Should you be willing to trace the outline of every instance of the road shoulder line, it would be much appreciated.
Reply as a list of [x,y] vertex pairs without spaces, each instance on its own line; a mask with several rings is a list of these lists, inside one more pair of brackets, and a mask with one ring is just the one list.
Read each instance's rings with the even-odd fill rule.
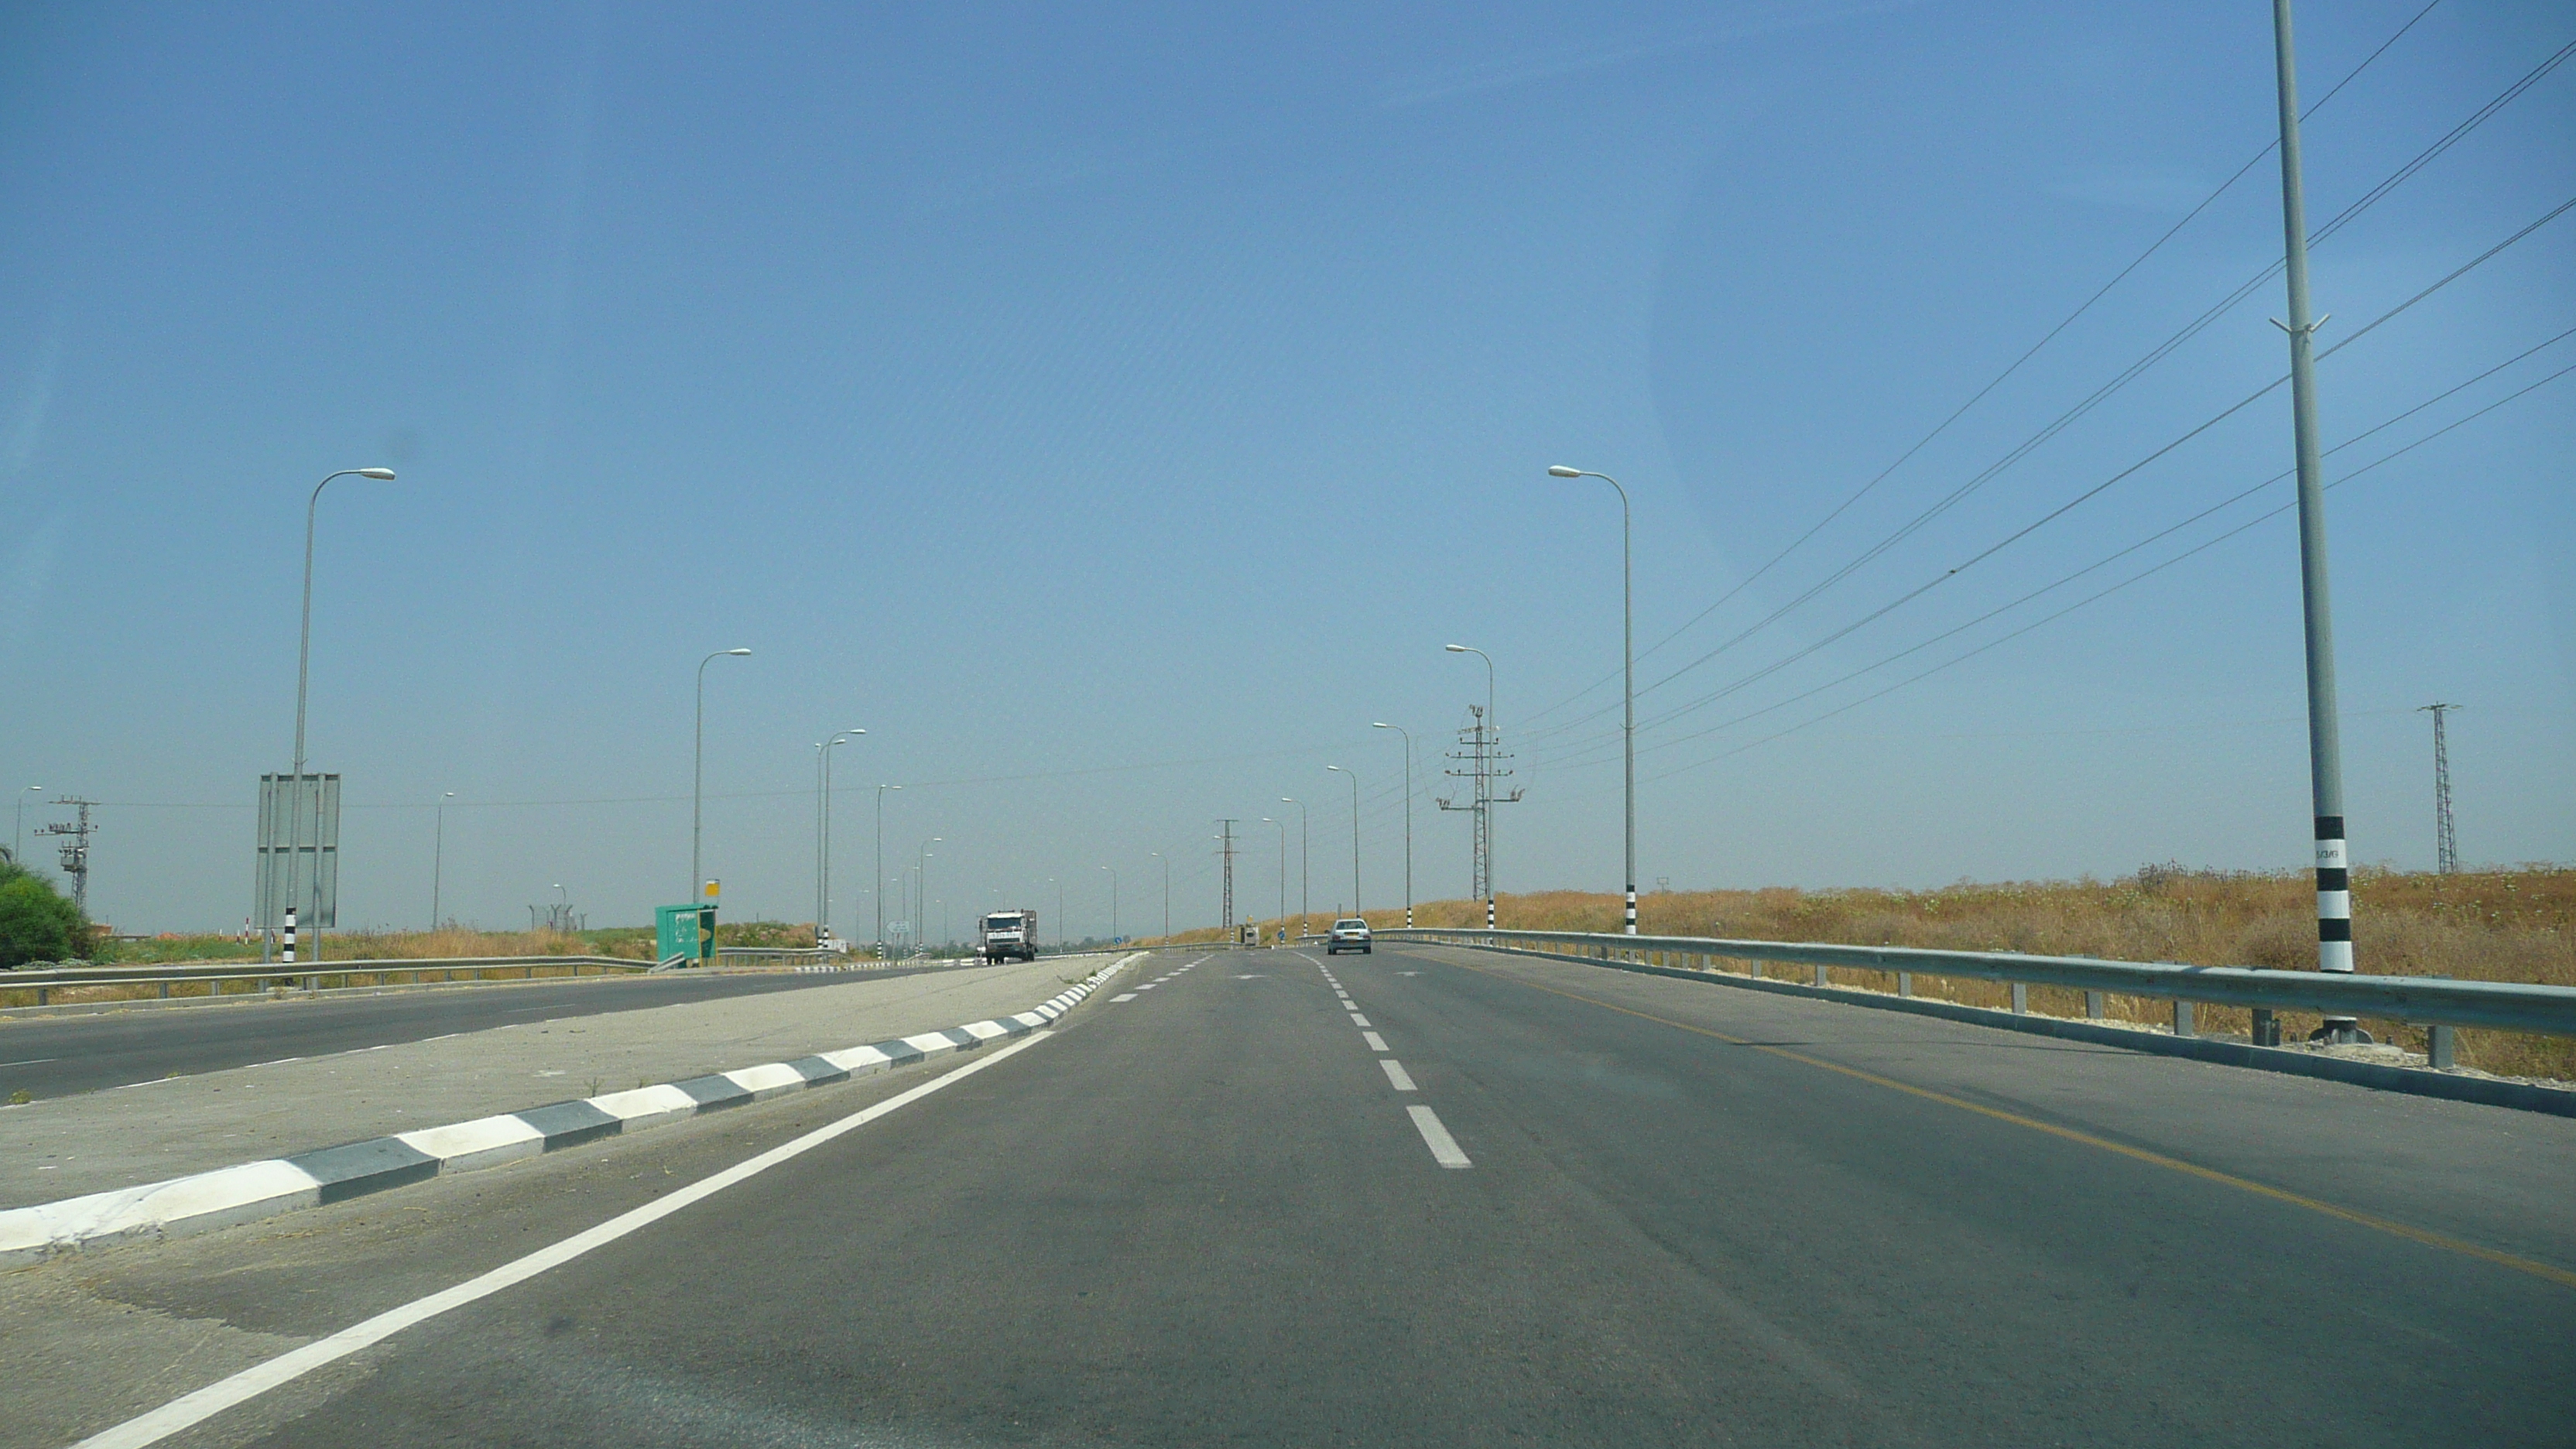
[[1037,1008],[1004,1017],[803,1059],[829,1064],[827,1073],[809,1073],[790,1063],[771,1063],[378,1138],[0,1212],[0,1268],[124,1242],[162,1239],[231,1225],[580,1145],[604,1136],[630,1134],[792,1091],[834,1083],[1040,1031],[1146,953],[1138,952],[1114,962]]

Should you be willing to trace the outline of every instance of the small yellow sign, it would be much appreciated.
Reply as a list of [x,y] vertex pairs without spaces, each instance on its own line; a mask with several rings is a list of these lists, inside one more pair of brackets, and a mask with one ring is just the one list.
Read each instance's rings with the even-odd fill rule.
[[721,881],[712,879],[705,882],[704,893],[707,898],[712,900],[720,895]]

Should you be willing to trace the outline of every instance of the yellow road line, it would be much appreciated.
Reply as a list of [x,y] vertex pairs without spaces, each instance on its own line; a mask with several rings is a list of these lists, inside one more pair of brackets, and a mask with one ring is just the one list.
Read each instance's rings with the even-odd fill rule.
[[2576,1289],[2576,1273],[2406,1224],[2347,1208],[2147,1150],[1779,1047],[1765,1046],[1709,1029],[1459,961],[1460,967],[1537,990],[1758,1051],[1878,1086],[2236,1189],[2431,1247],[2457,1253]]

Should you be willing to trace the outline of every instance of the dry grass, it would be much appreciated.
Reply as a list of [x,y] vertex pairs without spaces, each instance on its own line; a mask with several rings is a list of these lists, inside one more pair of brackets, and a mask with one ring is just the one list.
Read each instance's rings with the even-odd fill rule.
[[[2164,866],[2110,882],[1962,883],[1927,891],[1761,889],[1752,891],[1658,892],[1640,898],[1642,933],[2090,956],[2120,960],[2312,970],[2315,958],[2314,893],[2309,875],[2199,872]],[[2363,972],[2576,986],[2576,869],[2538,865],[2451,875],[2358,869],[2353,878],[2356,955]],[[2576,1079],[2576,1041],[2461,1030],[2457,1048],[2461,1064],[2503,1074]],[[1558,891],[1500,897],[1498,923],[1505,928],[1607,932],[1620,929],[1620,901],[1613,894]],[[1978,1005],[2008,1005],[2003,984],[1916,977],[1917,993]],[[1482,925],[1482,903],[1453,899],[1416,906],[1416,921],[1427,928]],[[2105,1014],[2141,1022],[2170,1022],[2169,1002],[2111,997]],[[2204,1034],[2245,1033],[2250,1025],[2242,1009],[2201,1006],[2196,1025]],[[2034,986],[2030,1009],[2065,1016],[2081,1015],[2081,993]],[[2425,1033],[2399,1023],[2369,1022],[2374,1036],[2422,1051]],[[1834,970],[1835,983],[1892,990],[1888,973]],[[1366,912],[1377,929],[1401,926],[1401,908]],[[1809,979],[1811,967],[1772,966],[1780,979]],[[2284,1013],[2284,1038],[2316,1024]],[[1220,931],[1175,936],[1175,942],[1215,940]]]

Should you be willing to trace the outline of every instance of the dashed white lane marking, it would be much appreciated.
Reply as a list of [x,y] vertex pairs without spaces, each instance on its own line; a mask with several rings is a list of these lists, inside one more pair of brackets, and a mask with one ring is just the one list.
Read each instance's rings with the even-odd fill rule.
[[1417,1090],[1416,1084],[1399,1061],[1392,1058],[1384,1058],[1379,1060],[1393,1088],[1398,1091],[1409,1092]]
[[1110,1000],[1111,1004],[1115,1004],[1130,1001],[1136,998],[1137,993],[1130,992],[1113,996]]
[[303,1060],[303,1056],[293,1056],[285,1058],[275,1059],[264,1062],[250,1064],[244,1069],[254,1069],[265,1066],[286,1064]]
[[0,1062],[0,1067],[48,1063],[60,1060],[57,1058],[39,1058],[35,1059],[23,1059],[7,1062]]
[[1371,1024],[1364,1015],[1354,1012],[1349,1014],[1354,1025],[1364,1028],[1368,1028]]
[[1137,989],[1138,992],[1150,991],[1156,988],[1160,983],[1146,983],[1140,985]]
[[1413,1105],[1407,1109],[1425,1143],[1440,1166],[1455,1169],[1470,1168],[1472,1164],[1432,1109],[1426,1105]]
[[1390,1050],[1380,1035],[1373,1031],[1362,1031],[1363,1039],[1373,1051],[1382,1053]]
[[1052,1033],[1041,1029],[964,1066],[817,1129],[579,1233],[441,1291],[387,1311],[225,1378],[85,1439],[74,1449],[141,1449],[420,1323],[501,1291],[636,1232],[668,1216],[936,1092],[948,1088],[1048,1038]]

